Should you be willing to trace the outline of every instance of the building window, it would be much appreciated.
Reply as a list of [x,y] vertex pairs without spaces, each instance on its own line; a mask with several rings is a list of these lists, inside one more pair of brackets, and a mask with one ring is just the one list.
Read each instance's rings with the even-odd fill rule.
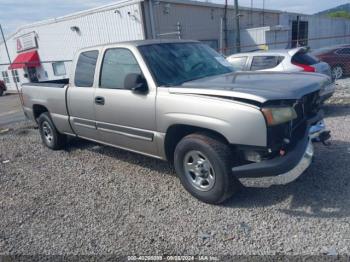
[[20,82],[19,75],[18,76],[18,71],[16,70],[12,70],[11,72],[12,74],[12,76],[14,83],[18,82],[16,83]]
[[61,76],[66,75],[66,70],[64,62],[54,62],[53,64],[52,62],[53,71],[55,76]]
[[6,83],[10,83],[9,76],[7,71],[3,71],[2,73],[3,81]]

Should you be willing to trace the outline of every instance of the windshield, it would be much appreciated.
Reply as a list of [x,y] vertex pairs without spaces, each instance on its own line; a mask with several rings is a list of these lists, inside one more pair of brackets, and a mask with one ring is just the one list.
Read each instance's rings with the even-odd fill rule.
[[233,67],[226,61],[224,57],[205,44],[199,43],[163,43],[141,46],[140,45],[139,49],[147,63],[159,86],[169,86],[180,85],[185,82],[198,79],[205,77],[229,73],[234,71]]

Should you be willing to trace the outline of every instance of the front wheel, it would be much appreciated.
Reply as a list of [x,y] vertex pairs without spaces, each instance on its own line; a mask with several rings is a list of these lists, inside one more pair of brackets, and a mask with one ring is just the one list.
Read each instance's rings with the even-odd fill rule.
[[50,117],[49,113],[45,112],[46,113],[43,113],[39,116],[38,121],[39,129],[42,140],[45,145],[51,149],[56,150],[63,148],[66,143],[66,136],[59,133]]
[[231,170],[233,163],[232,153],[228,145],[213,136],[204,134],[192,134],[183,138],[176,147],[175,152],[174,161],[175,169],[184,188],[196,198],[204,202],[212,204],[218,204],[223,202],[232,196],[236,192],[240,185],[238,180],[234,178]]

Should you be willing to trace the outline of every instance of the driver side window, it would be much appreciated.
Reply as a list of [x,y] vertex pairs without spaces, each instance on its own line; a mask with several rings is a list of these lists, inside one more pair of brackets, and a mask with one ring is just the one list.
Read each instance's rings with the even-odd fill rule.
[[124,89],[124,82],[127,75],[134,73],[141,74],[141,70],[134,56],[130,50],[123,48],[115,48],[106,50],[103,60],[102,65],[100,81],[100,88],[113,89]]

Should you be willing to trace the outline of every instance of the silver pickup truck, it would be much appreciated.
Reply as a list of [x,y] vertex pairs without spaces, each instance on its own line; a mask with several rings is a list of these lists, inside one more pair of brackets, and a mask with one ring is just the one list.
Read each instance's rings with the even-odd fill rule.
[[[234,72],[229,63],[219,54],[204,44],[193,41],[171,41],[147,40],[97,46],[81,50],[74,59],[72,74],[67,82],[28,84],[23,86],[23,92],[25,115],[37,122],[43,142],[48,147],[55,150],[65,146],[67,136],[74,136],[172,162],[183,186],[194,196],[204,202],[216,204],[223,202],[234,194],[241,184],[242,178],[250,178],[273,177],[272,183],[285,183],[296,179],[310,165],[313,154],[313,149],[309,134],[310,127],[322,120],[321,97],[322,90],[332,82],[329,78],[318,74],[298,73]],[[328,134],[324,135],[324,130],[319,130],[324,140]]]

